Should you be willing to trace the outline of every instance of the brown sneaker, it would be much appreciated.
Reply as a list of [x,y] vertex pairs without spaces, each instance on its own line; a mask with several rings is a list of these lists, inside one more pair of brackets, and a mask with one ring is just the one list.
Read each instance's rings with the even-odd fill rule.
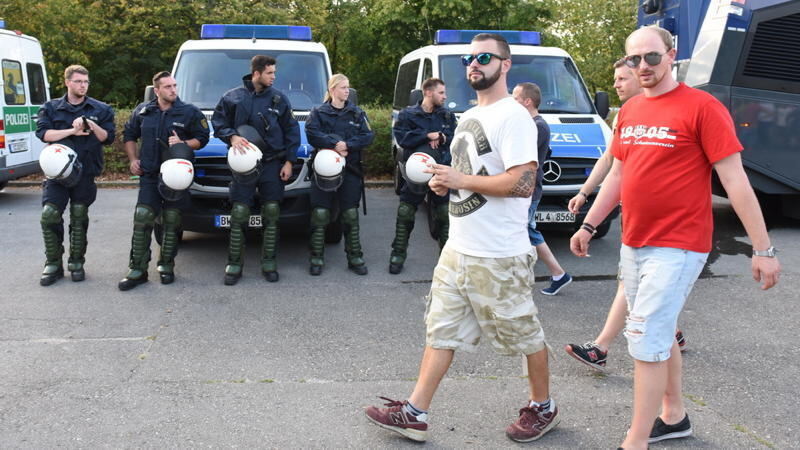
[[517,421],[507,427],[506,432],[507,436],[512,440],[519,442],[528,442],[537,440],[557,425],[560,421],[557,406],[554,406],[552,411],[545,412],[539,407],[525,407],[519,410],[520,415]]
[[400,434],[412,440],[422,442],[426,440],[427,430],[428,426],[427,422],[418,420],[419,418],[402,410],[407,401],[402,402],[383,397],[380,398],[389,402],[385,404],[386,408],[380,408],[373,406],[366,408],[366,414],[369,420],[375,424],[383,428]]

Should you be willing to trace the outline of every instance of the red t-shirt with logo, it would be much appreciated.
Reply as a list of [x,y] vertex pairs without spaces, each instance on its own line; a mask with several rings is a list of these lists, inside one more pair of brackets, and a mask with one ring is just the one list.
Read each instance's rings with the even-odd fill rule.
[[623,244],[633,247],[653,246],[676,248],[705,253],[711,250],[713,225],[711,199],[711,172],[713,164],[743,149],[736,135],[732,118],[723,105],[711,95],[680,83],[678,87],[667,93],[654,97],[639,95],[632,98],[620,110],[611,150],[614,156],[623,162],[621,199],[623,206]]

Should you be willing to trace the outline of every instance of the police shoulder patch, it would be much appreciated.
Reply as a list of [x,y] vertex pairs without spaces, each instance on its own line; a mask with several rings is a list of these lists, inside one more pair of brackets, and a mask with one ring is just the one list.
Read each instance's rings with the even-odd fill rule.
[[208,129],[208,123],[206,118],[202,118],[200,123],[201,123],[202,128],[207,129]]

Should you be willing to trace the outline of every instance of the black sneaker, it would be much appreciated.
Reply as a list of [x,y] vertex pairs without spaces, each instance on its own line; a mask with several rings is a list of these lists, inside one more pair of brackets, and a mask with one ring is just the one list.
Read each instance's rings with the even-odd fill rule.
[[676,424],[670,425],[665,424],[660,417],[656,418],[648,443],[654,443],[664,440],[681,438],[690,436],[692,433],[691,425],[687,414],[681,421]]
[[680,352],[685,352],[687,349],[687,342],[681,330],[677,330],[675,336],[676,339],[679,346]]
[[589,366],[598,371],[605,372],[607,353],[602,351],[594,342],[588,342],[582,345],[568,344],[565,349],[568,354],[577,360]]

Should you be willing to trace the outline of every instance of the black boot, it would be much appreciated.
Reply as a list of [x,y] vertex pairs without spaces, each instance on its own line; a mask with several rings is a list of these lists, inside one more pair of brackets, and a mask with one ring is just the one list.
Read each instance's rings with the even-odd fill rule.
[[313,276],[317,276],[321,274],[324,264],[325,230],[330,221],[330,210],[317,207],[312,210],[311,215],[310,255],[310,262],[309,273]]
[[85,261],[85,254],[87,247],[87,232],[89,223],[88,212],[88,206],[84,204],[72,204],[70,208],[70,223],[69,227],[70,245],[70,253],[68,261],[68,269],[71,273],[71,278],[73,282],[83,281],[85,277],[84,265]]
[[160,255],[157,267],[159,273],[161,284],[171,284],[175,280],[174,271],[174,263],[178,248],[178,233],[181,223],[181,214],[179,209],[170,208],[162,210],[162,225],[163,233],[161,242]]
[[118,288],[122,291],[126,291],[135,288],[135,287],[148,281],[148,264],[151,256],[150,249],[151,237],[155,219],[155,214],[152,208],[146,205],[138,204],[135,209],[133,233],[131,241],[131,247],[129,269],[128,273],[118,284]]
[[364,259],[359,237],[359,231],[358,212],[357,208],[352,208],[342,212],[342,222],[345,241],[345,250],[348,262],[348,268],[353,272],[359,275],[366,275],[368,272]]
[[62,213],[54,204],[46,203],[43,208],[40,222],[42,229],[44,241],[46,261],[40,280],[40,286],[47,286],[51,285],[63,277],[63,264],[62,257],[64,252],[63,243],[63,228]]
[[238,202],[233,204],[231,212],[231,222],[228,257],[228,262],[225,268],[224,285],[235,285],[241,277],[242,273],[244,257],[244,252],[246,237],[245,233],[250,214],[250,210],[249,206]]
[[279,225],[280,207],[278,201],[270,201],[262,205],[261,213],[263,230],[262,255],[261,267],[264,278],[270,282],[276,282],[280,279],[277,270],[277,259],[276,261],[279,232]]
[[404,263],[407,257],[407,253],[409,238],[414,226],[416,207],[415,205],[401,201],[398,207],[396,222],[396,232],[394,240],[392,244],[392,250],[390,258],[389,272],[392,274],[398,274],[402,271]]

